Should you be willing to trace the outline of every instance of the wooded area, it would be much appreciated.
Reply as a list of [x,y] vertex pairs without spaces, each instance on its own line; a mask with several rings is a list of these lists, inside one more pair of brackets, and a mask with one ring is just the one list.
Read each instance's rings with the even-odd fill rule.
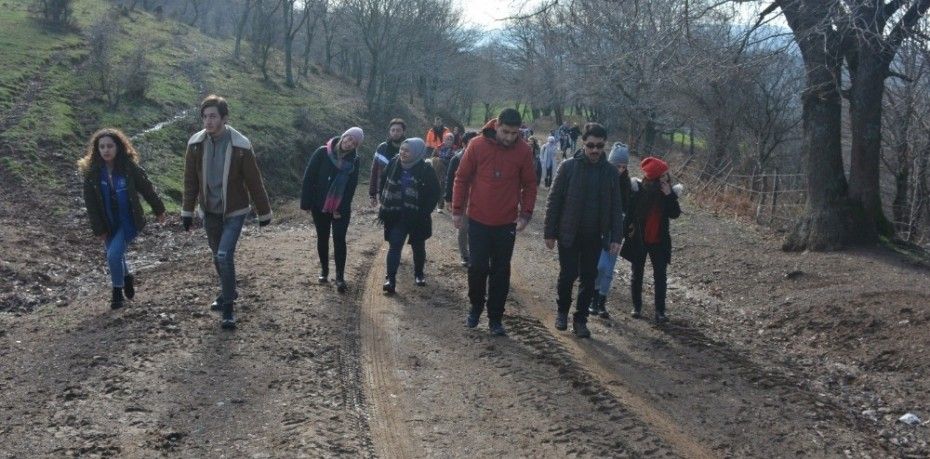
[[[311,72],[326,72],[346,78],[364,91],[368,111],[376,117],[389,117],[400,102],[420,104],[427,113],[462,120],[490,118],[501,103],[511,103],[531,118],[597,120],[628,141],[634,153],[662,155],[660,137],[689,137],[689,150],[704,179],[734,174],[806,174],[807,208],[784,245],[787,250],[828,250],[895,237],[918,243],[927,242],[929,205],[927,177],[930,138],[927,60],[929,56],[925,16],[930,0],[779,0],[772,2],[740,0],[689,0],[621,1],[587,0],[527,2],[522,13],[508,19],[500,31],[486,33],[464,23],[461,9],[449,0],[238,0],[118,0],[122,6],[177,18],[212,35],[236,38],[233,58],[249,60],[268,78],[293,87]],[[45,0],[35,2],[48,22],[67,21],[68,0]],[[283,60],[284,76],[271,74],[269,62]]]

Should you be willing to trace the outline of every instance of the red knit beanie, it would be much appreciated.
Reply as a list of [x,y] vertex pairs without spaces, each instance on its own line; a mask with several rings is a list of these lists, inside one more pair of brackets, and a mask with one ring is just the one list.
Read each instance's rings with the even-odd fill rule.
[[660,159],[653,157],[647,157],[642,160],[640,165],[646,180],[656,180],[669,170],[668,164]]

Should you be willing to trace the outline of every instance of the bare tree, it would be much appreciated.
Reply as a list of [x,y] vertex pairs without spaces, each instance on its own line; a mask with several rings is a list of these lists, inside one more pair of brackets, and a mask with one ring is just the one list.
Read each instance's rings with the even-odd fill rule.
[[286,86],[294,87],[293,66],[293,44],[297,35],[302,29],[309,16],[311,0],[303,0],[298,9],[297,6],[297,0],[282,0],[281,8],[283,15],[283,34],[285,65],[285,70]]
[[275,46],[279,41],[280,33],[280,29],[275,18],[279,9],[283,6],[282,0],[256,0],[252,16],[252,35],[251,40],[253,60],[260,68],[265,80],[271,80],[268,71],[268,61]]
[[233,56],[235,60],[239,60],[241,55],[241,43],[252,8],[254,4],[252,0],[244,0],[237,24],[235,35],[235,43]]
[[895,0],[887,2],[876,0],[845,0],[850,25],[846,30],[846,58],[851,86],[848,92],[852,140],[850,156],[850,198],[862,207],[877,232],[890,236],[892,231],[882,209],[879,172],[881,149],[882,103],[886,80],[890,74],[889,68],[903,41],[914,34],[916,24],[930,6],[930,0]]

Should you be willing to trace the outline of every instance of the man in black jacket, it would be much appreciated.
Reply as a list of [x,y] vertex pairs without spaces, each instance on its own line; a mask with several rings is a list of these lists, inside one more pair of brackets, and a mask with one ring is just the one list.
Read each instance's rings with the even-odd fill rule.
[[622,207],[617,170],[608,163],[604,151],[607,136],[604,127],[596,123],[587,123],[582,135],[583,153],[565,161],[560,165],[548,197],[544,233],[546,245],[550,250],[558,244],[560,268],[557,290],[557,300],[558,310],[555,325],[558,330],[567,330],[567,315],[571,307],[573,285],[580,274],[580,284],[573,321],[573,332],[580,338],[590,338],[590,332],[587,327],[588,307],[595,293],[595,282],[597,275],[597,262],[602,249],[616,255],[619,251],[622,238]]

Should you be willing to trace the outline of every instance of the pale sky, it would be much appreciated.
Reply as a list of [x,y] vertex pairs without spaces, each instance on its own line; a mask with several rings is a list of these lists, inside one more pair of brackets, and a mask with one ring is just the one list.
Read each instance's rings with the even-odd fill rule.
[[[482,27],[487,30],[501,28],[504,22],[498,20],[517,14],[525,14],[530,12],[541,3],[541,0],[455,0],[463,12],[465,23]],[[759,12],[766,5],[758,2],[748,2],[737,6],[742,13],[742,19],[748,23],[753,23]],[[776,26],[787,27],[780,12],[771,16],[779,16],[770,24]]]
[[503,27],[503,22],[499,20],[520,12],[521,6],[525,12],[529,11],[529,7],[524,5],[534,5],[538,4],[538,0],[455,0],[463,11],[464,18],[466,23],[476,25],[486,29],[495,29]]

